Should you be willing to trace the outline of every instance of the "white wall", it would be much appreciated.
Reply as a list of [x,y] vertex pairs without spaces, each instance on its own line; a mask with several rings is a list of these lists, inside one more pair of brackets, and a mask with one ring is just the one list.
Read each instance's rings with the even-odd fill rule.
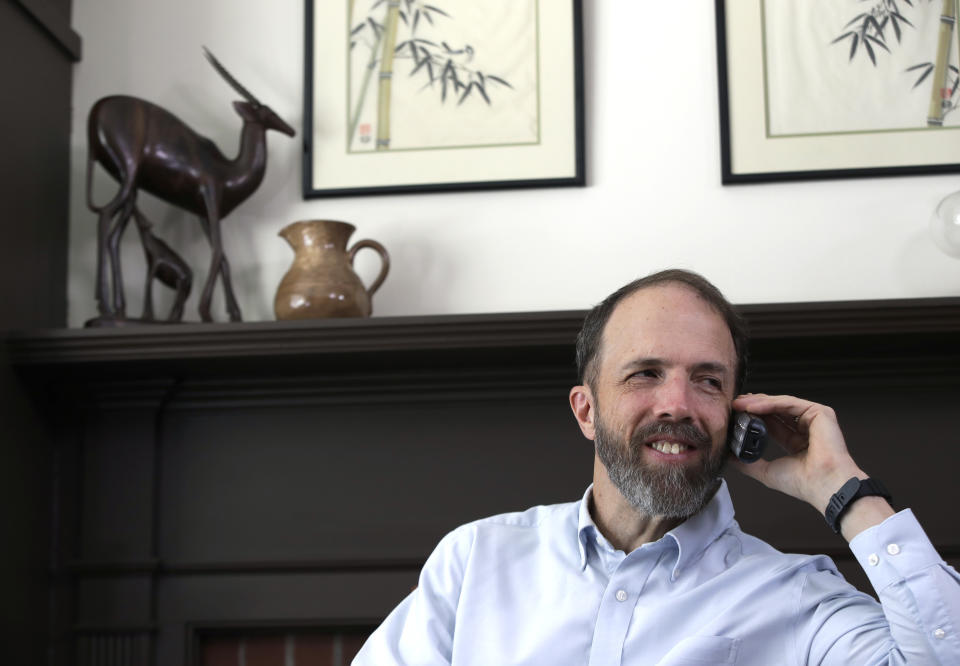
[[[76,67],[72,161],[69,320],[75,327],[96,314],[93,292],[96,252],[96,216],[85,207],[86,113],[99,97],[120,92],[142,96],[166,107],[233,154],[241,123],[229,105],[236,97],[202,58],[200,45],[207,45],[244,84],[299,131],[296,140],[270,133],[268,170],[261,188],[225,221],[225,242],[245,320],[272,320],[273,294],[293,255],[277,232],[291,221],[312,218],[342,219],[359,227],[354,239],[373,237],[389,249],[394,267],[374,301],[375,316],[587,308],[623,282],[665,266],[695,268],[716,282],[732,301],[741,303],[918,297],[960,294],[960,263],[937,250],[927,234],[928,218],[939,199],[960,187],[960,176],[935,176],[721,187],[713,2],[703,0],[680,7],[674,3],[584,0],[588,188],[336,198],[305,201],[301,198],[303,0],[163,0],[74,0],[74,26],[83,38],[83,61]],[[196,302],[210,256],[196,220],[155,201],[143,204],[162,236],[195,266],[196,279],[186,318],[196,321]],[[124,255],[131,315],[139,312],[143,262],[132,227]],[[105,202],[116,189],[102,173],[95,183],[96,201]],[[373,256],[357,261],[364,276],[375,273]],[[214,317],[225,319],[218,288]]]

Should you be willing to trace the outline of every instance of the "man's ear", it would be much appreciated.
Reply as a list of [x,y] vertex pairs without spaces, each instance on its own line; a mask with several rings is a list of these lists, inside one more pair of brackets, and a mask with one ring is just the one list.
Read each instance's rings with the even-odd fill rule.
[[595,436],[595,428],[594,424],[595,412],[595,402],[590,387],[582,384],[574,387],[570,390],[569,397],[569,401],[574,415],[582,432],[587,439],[593,440]]

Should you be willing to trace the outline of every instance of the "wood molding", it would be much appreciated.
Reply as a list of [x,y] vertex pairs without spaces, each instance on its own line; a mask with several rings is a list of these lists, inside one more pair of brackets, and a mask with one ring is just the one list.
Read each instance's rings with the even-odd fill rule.
[[898,334],[896,333],[924,334],[960,331],[960,297],[936,298],[788,303],[743,305],[737,307],[748,321],[752,339],[765,338]]
[[14,333],[8,338],[17,364],[30,365],[86,364],[192,360],[328,357],[339,354],[349,354],[493,348],[517,348],[545,345],[567,345],[573,342],[584,312],[514,313],[486,315],[454,315],[270,322],[157,325],[105,329],[65,329]]
[[[516,391],[525,396],[549,395],[574,381],[573,345],[585,311],[546,312],[270,322],[132,326],[112,329],[67,329],[15,332],[6,336],[10,361],[27,381],[43,386],[83,385],[85,395],[123,402],[144,398],[169,379],[181,382],[170,407],[237,404],[255,401],[345,402],[423,397],[453,399],[485,393],[491,387]],[[770,304],[740,306],[751,332],[751,381],[767,384],[802,384],[808,380],[860,384],[883,379],[904,384],[952,382],[960,370],[960,298],[884,301]]]
[[66,53],[73,62],[80,62],[82,55],[82,44],[80,36],[70,27],[68,16],[64,16],[51,7],[50,3],[42,0],[12,0],[26,13],[37,22],[54,42],[59,47]]
[[[155,360],[208,359],[230,359],[295,356],[328,356],[332,354],[450,349],[515,348],[572,344],[586,311],[562,311],[293,321],[131,326],[116,328],[66,329],[14,332],[7,336],[14,362],[20,365],[45,365],[138,362]],[[866,335],[960,333],[960,298],[934,298],[928,299],[739,305],[755,340]]]

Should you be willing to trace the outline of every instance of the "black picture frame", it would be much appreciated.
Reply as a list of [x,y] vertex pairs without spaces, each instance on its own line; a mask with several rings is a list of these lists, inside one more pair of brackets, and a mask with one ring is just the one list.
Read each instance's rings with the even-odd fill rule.
[[[805,137],[771,138],[766,126],[765,89],[768,73],[764,47],[764,14],[766,1],[715,0],[715,6],[722,185],[773,182],[960,173],[960,127],[879,132],[857,132],[856,136],[824,135]],[[908,131],[914,136],[927,133],[924,141],[914,141],[916,150],[904,150],[899,139]],[[750,67],[741,65],[750,61],[763,64],[762,78],[753,71],[743,75]],[[880,141],[882,158],[860,159],[860,155],[877,152],[876,143]],[[868,141],[873,143],[870,151],[860,150]],[[734,54],[729,48],[737,44],[738,53]],[[801,160],[808,163],[801,167],[796,166]],[[817,164],[810,166],[810,155]]]
[[[542,187],[582,186],[586,185],[582,35],[582,0],[531,0],[536,16],[536,142],[499,145],[455,146],[449,149],[362,151],[352,149],[353,133],[348,136],[351,94],[348,85],[330,85],[329,67],[318,67],[317,62],[327,63],[319,49],[327,49],[339,34],[342,48],[334,52],[335,69],[348,70],[350,24],[345,7],[354,5],[346,0],[318,3],[314,0],[305,0],[304,135],[302,182],[304,198]],[[341,89],[340,99],[329,103],[319,92]],[[548,28],[565,25],[569,34],[553,34]],[[318,34],[321,26],[332,28],[327,36]],[[549,85],[541,86],[541,78],[553,77]],[[320,115],[327,119],[338,118],[328,124],[318,121]],[[431,70],[430,81],[440,81]],[[463,95],[464,86],[456,89]],[[332,16],[340,20],[327,21]]]

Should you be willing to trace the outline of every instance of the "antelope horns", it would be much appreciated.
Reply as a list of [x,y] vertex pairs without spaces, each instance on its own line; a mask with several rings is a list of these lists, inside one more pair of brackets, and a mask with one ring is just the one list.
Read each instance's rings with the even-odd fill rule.
[[242,96],[250,102],[258,106],[262,105],[258,99],[245,88],[226,70],[206,47],[202,47],[205,56],[218,73]]

